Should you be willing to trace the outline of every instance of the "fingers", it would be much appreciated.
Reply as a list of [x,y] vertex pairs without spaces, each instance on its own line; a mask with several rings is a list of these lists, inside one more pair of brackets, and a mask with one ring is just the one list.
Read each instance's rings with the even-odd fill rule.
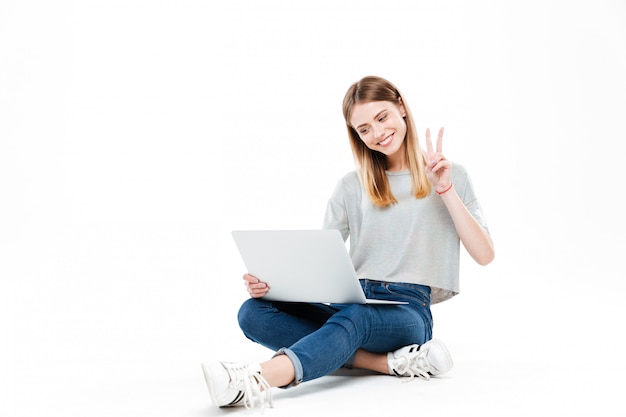
[[427,128],[425,138],[426,136],[426,145],[428,154],[432,153],[433,151],[432,143],[430,134],[430,130],[431,129]]
[[246,285],[249,283],[258,283],[259,281],[256,277],[248,273],[247,273],[243,275],[243,279],[244,279]]
[[430,132],[430,128],[426,130],[426,144],[428,164],[427,169],[427,174],[432,184],[436,186],[439,184],[449,184],[450,180],[449,178],[452,163],[445,158],[442,152],[442,148],[444,129],[442,126],[439,130],[436,145],[436,152],[433,148]]
[[436,145],[436,153],[433,149],[433,146],[431,138],[430,129],[428,128],[426,129],[426,133],[425,137],[427,154],[429,158],[429,162],[433,165],[437,162],[436,159],[438,159],[436,154],[441,155],[442,151],[442,145],[444,129],[442,126],[439,130]]
[[262,297],[262,296],[266,295],[269,290],[267,283],[261,281],[252,275],[246,273],[243,277],[244,281],[244,285],[246,286],[249,293],[251,297],[256,298]]
[[444,169],[449,169],[451,166],[451,162],[446,159],[442,157],[436,161],[432,163],[435,164],[431,166],[430,171],[430,172],[434,173],[438,173],[440,170]]
[[[443,137],[444,129],[445,128],[441,127],[438,134],[437,145],[437,152],[441,153],[442,151],[442,141]],[[431,147],[432,149],[432,145],[431,143]]]

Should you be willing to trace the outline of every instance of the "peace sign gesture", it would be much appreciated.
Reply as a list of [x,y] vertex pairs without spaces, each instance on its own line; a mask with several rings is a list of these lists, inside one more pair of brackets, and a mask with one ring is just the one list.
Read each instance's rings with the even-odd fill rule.
[[451,163],[442,155],[442,141],[444,129],[442,126],[439,131],[436,146],[436,151],[434,151],[431,139],[430,129],[426,129],[426,136],[427,158],[428,164],[426,168],[428,178],[435,189],[440,194],[448,190],[451,186],[450,174],[451,170]]

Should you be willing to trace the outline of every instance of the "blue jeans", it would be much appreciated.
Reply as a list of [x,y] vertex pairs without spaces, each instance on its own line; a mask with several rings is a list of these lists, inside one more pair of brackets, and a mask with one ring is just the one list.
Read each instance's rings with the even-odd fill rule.
[[357,350],[362,349],[376,353],[388,352],[410,344],[422,344],[432,338],[432,317],[430,309],[430,288],[422,285],[405,283],[393,283],[361,279],[361,284],[367,298],[408,301],[408,304],[399,305],[321,304],[277,302],[251,298],[245,301],[239,311],[238,318],[241,329],[249,339],[290,358],[295,368],[295,379],[291,386],[329,374],[343,366],[351,367]]

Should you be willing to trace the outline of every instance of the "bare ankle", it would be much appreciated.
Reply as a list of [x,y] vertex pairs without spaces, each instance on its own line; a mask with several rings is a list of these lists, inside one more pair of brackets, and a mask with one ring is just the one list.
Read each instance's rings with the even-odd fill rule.
[[280,387],[288,385],[295,379],[295,371],[292,361],[285,355],[278,355],[268,361],[261,363],[261,373],[271,387]]

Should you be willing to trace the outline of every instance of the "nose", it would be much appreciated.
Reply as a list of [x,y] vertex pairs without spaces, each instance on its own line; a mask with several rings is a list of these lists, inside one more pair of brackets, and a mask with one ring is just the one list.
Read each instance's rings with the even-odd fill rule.
[[374,136],[374,137],[377,142],[383,139],[384,137],[384,130],[382,126],[374,125],[372,128],[372,129]]

